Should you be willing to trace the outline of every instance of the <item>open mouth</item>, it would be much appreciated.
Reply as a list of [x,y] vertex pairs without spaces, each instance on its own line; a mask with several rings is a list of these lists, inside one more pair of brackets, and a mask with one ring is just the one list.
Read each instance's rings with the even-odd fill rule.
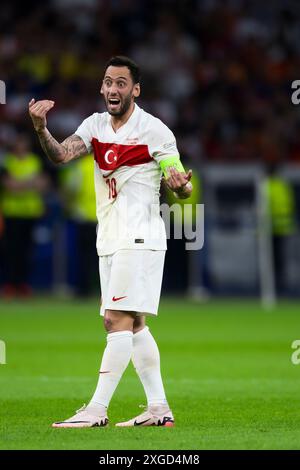
[[108,100],[109,103],[111,107],[117,107],[120,103],[120,99],[114,98],[112,98]]

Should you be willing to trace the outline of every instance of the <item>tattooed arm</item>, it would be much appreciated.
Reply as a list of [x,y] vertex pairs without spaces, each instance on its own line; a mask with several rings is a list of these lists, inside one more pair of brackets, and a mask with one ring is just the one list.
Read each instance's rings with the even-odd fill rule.
[[67,138],[60,144],[50,133],[47,128],[46,128],[41,131],[36,131],[41,145],[44,151],[48,157],[53,163],[60,164],[66,163],[74,159],[87,154],[88,152],[85,144],[81,138],[75,134],[74,134]]
[[47,128],[46,116],[49,110],[54,106],[54,102],[49,100],[44,100],[36,102],[33,98],[29,104],[29,113],[33,122],[34,127],[37,133],[39,140],[44,151],[50,160],[54,163],[59,164],[66,163],[72,160],[88,153],[86,146],[82,139],[78,136],[74,134],[67,138],[60,144],[51,134]]

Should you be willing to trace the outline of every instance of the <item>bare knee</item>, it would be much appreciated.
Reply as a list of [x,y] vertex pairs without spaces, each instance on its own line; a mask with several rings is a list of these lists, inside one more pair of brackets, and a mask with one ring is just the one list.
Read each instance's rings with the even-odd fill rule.
[[106,310],[104,317],[104,326],[107,332],[109,333],[127,330],[133,331],[134,315],[132,312],[119,311],[111,310]]
[[144,315],[137,315],[139,316],[135,316],[133,326],[133,333],[136,333],[144,328],[146,323],[146,319]]
[[113,321],[110,317],[105,315],[103,321],[105,330],[108,332],[112,330],[113,326]]

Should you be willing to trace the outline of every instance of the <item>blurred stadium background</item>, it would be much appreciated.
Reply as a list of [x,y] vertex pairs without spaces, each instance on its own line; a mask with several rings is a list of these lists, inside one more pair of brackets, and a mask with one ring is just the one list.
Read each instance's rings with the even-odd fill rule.
[[[99,91],[104,63],[113,55],[124,54],[136,60],[142,69],[142,94],[138,105],[160,118],[174,131],[185,167],[193,169],[194,194],[193,203],[205,203],[205,242],[202,251],[185,251],[185,240],[170,240],[163,287],[165,316],[171,315],[175,305],[187,312],[201,332],[202,320],[207,327],[189,349],[189,361],[213,351],[216,346],[220,355],[230,350],[221,372],[213,360],[195,375],[189,362],[184,380],[194,380],[191,394],[203,386],[209,397],[218,387],[241,395],[246,389],[258,407],[262,396],[278,397],[267,406],[273,419],[261,432],[268,432],[274,424],[277,433],[285,433],[287,428],[279,425],[290,414],[285,405],[294,401],[298,381],[289,359],[291,343],[297,336],[300,284],[300,107],[291,103],[292,82],[300,78],[300,6],[297,0],[274,0],[264,3],[259,0],[110,0],[63,0],[15,2],[2,0],[0,10],[0,79],[6,83],[6,104],[0,104],[0,281],[1,291],[0,338],[12,341],[11,359],[20,376],[43,376],[41,370],[51,362],[39,339],[45,334],[38,320],[43,309],[49,334],[44,343],[55,354],[69,334],[65,329],[55,336],[57,316],[51,324],[51,306],[64,317],[71,330],[71,312],[79,308],[86,314],[86,304],[91,310],[86,331],[92,331],[92,316],[97,317],[99,286],[94,238],[95,226],[93,186],[90,166],[86,158],[62,169],[53,166],[42,153],[27,111],[29,99],[55,99],[56,106],[49,116],[48,127],[59,141],[72,134],[82,120],[91,113],[104,110]],[[166,323],[160,335],[162,349],[172,348],[173,356],[163,362],[171,375],[174,371],[171,361],[181,361],[176,348],[182,349],[181,331],[189,327],[178,314],[174,326],[173,346],[168,343]],[[228,430],[225,423],[219,425],[220,441],[207,440],[202,446],[247,446],[247,436],[236,442],[237,435],[228,434],[230,441],[222,441]],[[19,339],[18,326],[37,333],[30,338],[45,361],[35,368],[29,339]],[[287,299],[273,311],[277,332],[270,332],[272,321],[259,306],[259,298],[267,308],[275,305],[276,297]],[[45,380],[27,385],[36,397],[45,395]],[[253,433],[249,447],[264,447],[256,437],[256,421],[247,415],[244,423],[253,422]],[[298,446],[291,437],[284,442],[265,440],[266,446],[280,447]],[[13,374],[8,365],[1,369],[6,384],[13,383]],[[49,374],[76,376],[76,371],[67,373],[70,357],[66,356],[65,368]],[[62,395],[60,381],[56,398],[63,397],[67,411],[69,378]],[[244,352],[256,351],[246,374],[244,362]],[[280,370],[271,377],[272,364],[282,361]],[[176,445],[188,448],[188,442],[181,434]],[[23,348],[28,363],[18,370]],[[223,398],[216,396],[210,407],[213,412]],[[237,303],[221,302],[225,297],[244,299]],[[231,376],[232,359],[241,356]],[[6,446],[14,447],[12,434],[6,438]],[[162,190],[163,200],[172,203],[172,199]],[[92,358],[100,351],[95,341]],[[246,407],[250,403],[241,403],[237,415]],[[212,417],[205,424],[218,427]],[[25,171],[18,172],[20,158]],[[180,298],[177,304],[170,299],[173,295]],[[79,305],[77,299],[92,297]],[[14,394],[8,388],[6,400]],[[221,328],[214,337],[216,323]],[[28,314],[29,325],[21,316]],[[183,223],[175,218],[172,225]],[[37,438],[36,447],[44,445]],[[11,408],[13,417],[19,412]],[[225,386],[222,373],[228,378]],[[18,298],[28,302],[20,305]]]

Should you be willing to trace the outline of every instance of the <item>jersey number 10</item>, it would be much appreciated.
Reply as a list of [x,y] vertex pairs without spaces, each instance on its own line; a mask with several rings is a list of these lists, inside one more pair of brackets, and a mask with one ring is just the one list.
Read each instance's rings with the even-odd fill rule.
[[116,182],[115,178],[111,178],[106,180],[106,184],[108,185],[109,191],[109,199],[115,198],[117,197]]

